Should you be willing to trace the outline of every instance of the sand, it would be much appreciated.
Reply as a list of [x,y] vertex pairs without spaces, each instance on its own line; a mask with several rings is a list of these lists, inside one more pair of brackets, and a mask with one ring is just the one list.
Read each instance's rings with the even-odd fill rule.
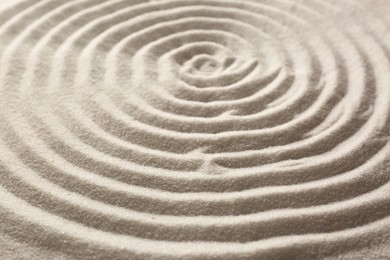
[[0,29],[0,259],[390,259],[390,34],[389,3],[385,1],[329,0],[131,0],[23,0],[1,2]]

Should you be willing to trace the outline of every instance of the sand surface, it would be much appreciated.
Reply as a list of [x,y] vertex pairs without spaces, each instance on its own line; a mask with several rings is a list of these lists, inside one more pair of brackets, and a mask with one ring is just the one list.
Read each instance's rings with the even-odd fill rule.
[[16,1],[1,0],[0,25],[0,259],[390,259],[390,33],[390,1],[326,0],[29,0]]

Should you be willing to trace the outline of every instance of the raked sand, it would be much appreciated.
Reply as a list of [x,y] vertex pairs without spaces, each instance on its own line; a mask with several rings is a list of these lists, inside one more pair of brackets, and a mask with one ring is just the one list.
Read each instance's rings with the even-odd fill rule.
[[386,1],[316,0],[29,0],[25,1],[5,1],[0,16],[0,259],[390,259],[390,33],[388,15],[390,6]]

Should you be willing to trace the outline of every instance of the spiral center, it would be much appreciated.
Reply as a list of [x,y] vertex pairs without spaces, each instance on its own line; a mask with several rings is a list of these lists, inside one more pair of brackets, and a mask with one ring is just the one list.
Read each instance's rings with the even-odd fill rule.
[[190,73],[195,74],[207,75],[211,75],[218,71],[219,70],[221,66],[220,62],[216,61],[217,60],[210,58],[212,57],[202,57],[200,58],[195,60],[192,65],[191,68]]

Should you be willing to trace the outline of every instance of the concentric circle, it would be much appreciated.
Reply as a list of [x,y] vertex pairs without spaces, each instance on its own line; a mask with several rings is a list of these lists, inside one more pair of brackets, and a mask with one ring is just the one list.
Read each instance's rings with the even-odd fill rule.
[[6,226],[18,226],[15,236],[19,240],[57,248],[64,253],[90,253],[95,257],[133,258],[266,259],[270,257],[277,259],[311,259],[320,252],[325,256],[369,246],[375,240],[390,238],[390,102],[390,35],[385,25],[351,1],[289,0],[162,0],[158,1],[96,0],[28,0],[10,7],[1,14],[0,100],[0,174],[1,214]]

